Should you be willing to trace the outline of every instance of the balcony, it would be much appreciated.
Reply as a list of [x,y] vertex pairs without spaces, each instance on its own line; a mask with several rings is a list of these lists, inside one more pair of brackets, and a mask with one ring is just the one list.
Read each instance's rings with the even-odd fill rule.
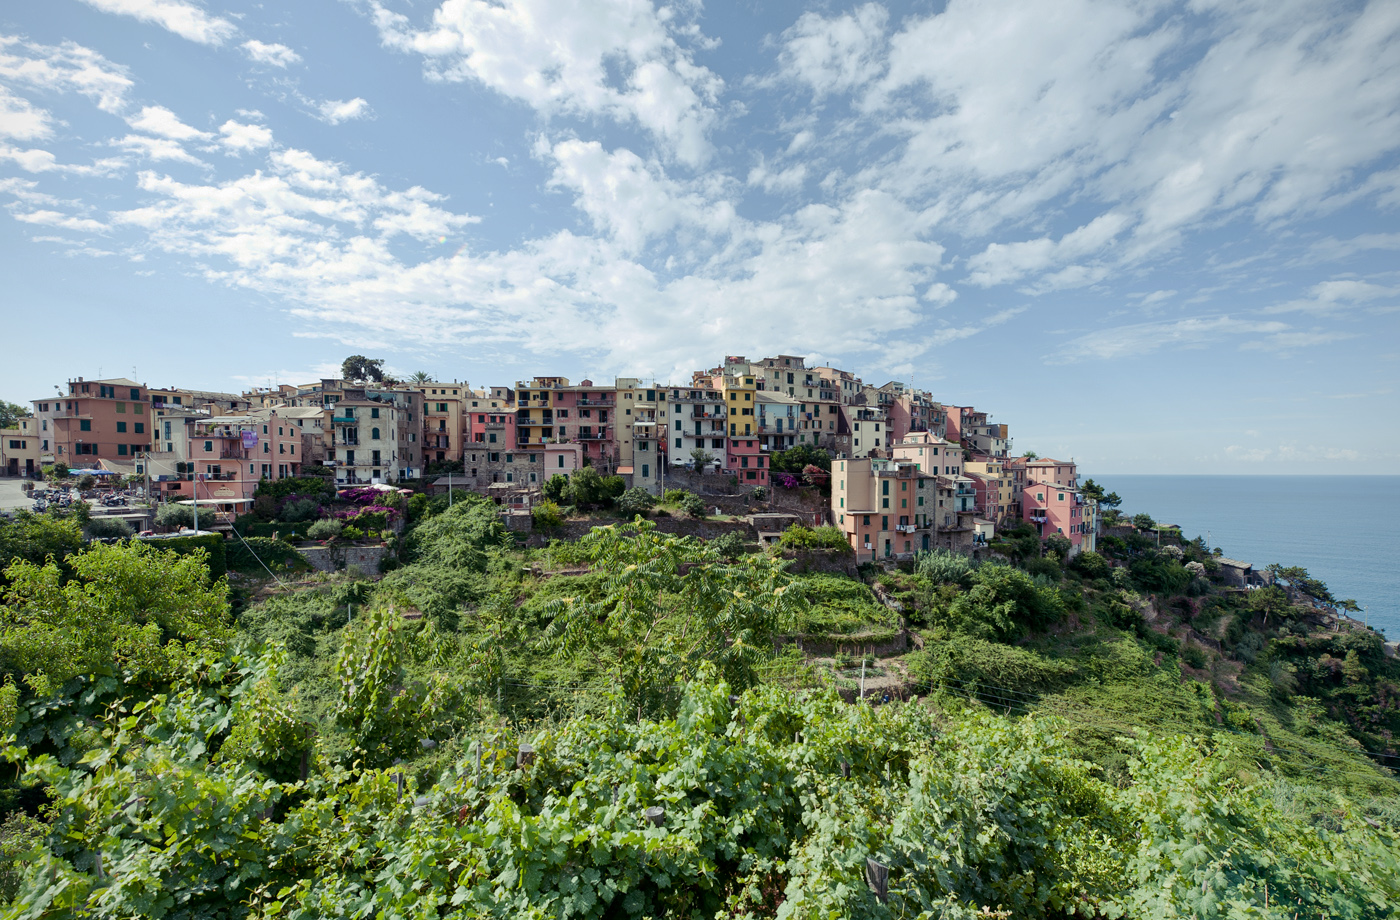
[[246,459],[247,455],[245,451],[241,448],[225,447],[219,453],[220,459]]
[[332,419],[333,424],[344,425],[353,425],[357,424],[357,419],[353,416],[333,416]]
[[615,405],[615,400],[606,398],[594,399],[589,399],[586,398],[577,400],[576,405],[581,406],[602,406],[611,407]]
[[698,407],[692,411],[690,418],[695,419],[709,419],[714,420],[726,418],[723,408],[708,411],[702,408]]

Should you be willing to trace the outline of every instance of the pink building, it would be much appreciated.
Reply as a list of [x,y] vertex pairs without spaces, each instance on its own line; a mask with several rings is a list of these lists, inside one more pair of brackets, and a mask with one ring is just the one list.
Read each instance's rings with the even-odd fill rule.
[[1025,484],[1022,495],[1022,517],[1036,528],[1042,541],[1057,533],[1069,539],[1076,551],[1080,547],[1091,527],[1091,519],[1085,508],[1085,500],[1076,488],[1060,485],[1053,482],[1031,482]]
[[492,387],[469,395],[464,408],[466,435],[466,451],[495,451],[514,450],[517,446],[514,390],[507,387]]
[[726,470],[737,476],[742,486],[768,486],[770,469],[766,454],[761,446],[760,440],[755,436],[750,438],[729,438],[726,442]]

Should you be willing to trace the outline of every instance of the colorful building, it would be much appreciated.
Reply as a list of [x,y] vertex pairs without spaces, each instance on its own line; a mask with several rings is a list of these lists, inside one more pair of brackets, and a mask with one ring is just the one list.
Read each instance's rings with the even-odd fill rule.
[[832,518],[862,561],[911,558],[913,553],[930,549],[936,545],[935,531],[937,507],[936,478],[923,472],[916,463],[874,458],[835,460],[832,472]]
[[61,461],[73,468],[96,466],[98,459],[111,459],[129,462],[150,448],[152,432],[148,390],[145,386],[125,378],[88,381],[81,377],[69,381],[66,394],[33,401],[34,416],[38,421],[42,461],[46,463]]

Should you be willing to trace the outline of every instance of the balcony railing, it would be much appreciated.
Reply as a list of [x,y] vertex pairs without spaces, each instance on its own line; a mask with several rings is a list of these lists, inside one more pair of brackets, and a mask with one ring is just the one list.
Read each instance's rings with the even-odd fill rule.
[[356,417],[352,416],[332,416],[333,424],[349,425],[353,425],[357,423]]
[[615,400],[611,399],[592,399],[584,398],[577,400],[576,405],[581,406],[606,406],[610,407],[615,405]]
[[220,459],[246,459],[246,454],[242,448],[226,448],[220,451]]

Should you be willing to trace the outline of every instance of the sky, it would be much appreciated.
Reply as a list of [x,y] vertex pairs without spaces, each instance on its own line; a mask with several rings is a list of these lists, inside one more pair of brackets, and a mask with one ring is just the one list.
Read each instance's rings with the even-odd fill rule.
[[875,385],[901,379],[952,405],[976,405],[1010,427],[1015,445],[1105,473],[1400,474],[1400,4],[1280,0],[1177,3],[1069,0],[887,4],[651,3],[646,0],[304,0],[293,5],[182,0],[50,0],[0,9],[0,253],[0,398],[27,403],[77,375],[222,390],[315,380],[353,353],[383,358],[390,369],[492,386],[541,375],[680,381],[730,355],[796,354],[851,370]]

